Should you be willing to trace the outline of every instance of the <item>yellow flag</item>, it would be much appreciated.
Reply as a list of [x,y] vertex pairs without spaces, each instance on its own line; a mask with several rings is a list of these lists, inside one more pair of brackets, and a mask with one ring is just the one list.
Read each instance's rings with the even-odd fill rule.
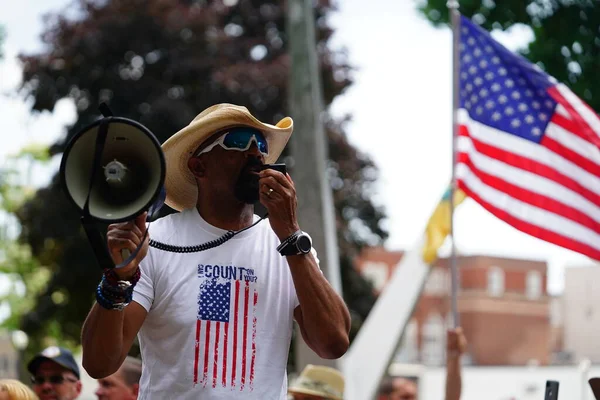
[[[447,236],[450,232],[450,219],[451,215],[450,204],[450,197],[451,189],[449,187],[444,194],[430,218],[426,227],[426,240],[422,250],[422,255],[423,259],[426,263],[430,264],[437,259],[437,253],[439,249],[443,244]],[[456,189],[454,193],[454,206],[457,207],[467,196],[462,190]]]

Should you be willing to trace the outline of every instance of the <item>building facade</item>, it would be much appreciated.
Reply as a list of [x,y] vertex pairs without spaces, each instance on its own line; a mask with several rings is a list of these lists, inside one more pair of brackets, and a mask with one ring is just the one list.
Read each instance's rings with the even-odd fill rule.
[[[477,365],[548,365],[551,360],[553,336],[550,321],[550,298],[546,291],[547,267],[545,262],[500,257],[480,256],[458,256],[459,276],[458,308],[460,321],[469,342],[468,354],[465,358],[466,363]],[[433,265],[411,319],[405,330],[396,361],[410,363],[416,362],[434,366],[445,363],[445,348],[446,330],[453,325],[450,309],[450,295],[451,279],[448,259],[440,259]],[[391,252],[381,248],[369,248],[357,259],[356,266],[363,276],[373,283],[375,291],[380,292],[392,275],[402,256],[402,252]]]
[[600,291],[595,289],[595,282],[600,282],[600,269],[597,265],[588,267],[574,267],[565,269],[565,285],[560,307],[561,321],[559,328],[563,332],[562,355],[571,361],[578,362],[588,358],[592,363],[600,363],[600,347],[598,343],[598,332],[600,332]]

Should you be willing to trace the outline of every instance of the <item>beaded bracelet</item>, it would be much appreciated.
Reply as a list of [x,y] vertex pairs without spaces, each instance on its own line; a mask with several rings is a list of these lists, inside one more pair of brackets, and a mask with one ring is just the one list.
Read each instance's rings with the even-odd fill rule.
[[125,299],[119,302],[112,301],[108,299],[103,295],[102,290],[100,284],[96,291],[96,300],[99,305],[104,308],[110,310],[116,310],[121,311],[131,302],[131,298],[129,299]]
[[[108,268],[104,270],[104,275],[103,275],[111,285],[117,285],[119,281],[125,280],[121,278],[116,274],[115,269],[112,268],[108,269]],[[134,275],[129,279],[124,281],[127,281],[134,285],[138,282],[141,276],[141,271],[139,267],[138,267]]]
[[131,298],[132,298],[132,292],[127,292],[123,293],[123,292],[120,293],[115,291],[107,290],[107,288],[101,284],[99,287],[102,294],[106,299],[116,303],[121,302],[123,302]]
[[115,297],[125,297],[133,293],[133,288],[134,290],[135,285],[127,281],[119,281],[115,283],[110,283],[104,275],[100,283],[100,284],[104,293],[106,293]]
[[128,280],[124,280],[120,279],[113,269],[107,269],[105,270],[101,281],[96,290],[96,299],[99,305],[110,310],[121,310],[132,301],[134,287],[141,277],[141,272],[139,267],[132,278]]

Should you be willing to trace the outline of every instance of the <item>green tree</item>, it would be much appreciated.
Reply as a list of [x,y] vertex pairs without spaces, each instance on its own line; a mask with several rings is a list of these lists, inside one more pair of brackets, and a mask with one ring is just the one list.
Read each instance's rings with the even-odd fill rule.
[[[489,31],[496,29],[506,30],[517,24],[524,24],[533,28],[534,40],[521,53],[548,73],[567,85],[595,110],[600,110],[600,85],[595,78],[596,73],[600,67],[600,9],[596,0],[555,0],[551,1],[539,0],[461,0],[459,11]],[[423,0],[419,10],[436,26],[448,23],[449,15],[445,0]]]
[[[105,101],[117,115],[134,119],[149,127],[161,142],[184,126],[201,110],[215,103],[226,102],[247,105],[261,120],[274,121],[287,114],[287,85],[289,62],[285,29],[285,2],[281,0],[197,1],[126,0],[82,1],[78,3],[80,19],[74,21],[60,15],[50,18],[43,37],[47,50],[41,54],[24,55],[23,90],[30,100],[34,111],[52,110],[58,99],[70,97],[77,107],[78,120],[69,127],[65,138],[51,147],[51,154],[61,154],[68,140],[80,129],[99,117],[98,105]],[[17,212],[23,227],[22,238],[31,245],[34,255],[45,265],[50,265],[53,273],[47,288],[38,295],[35,309],[22,318],[22,329],[33,335],[47,335],[51,320],[60,327],[60,334],[66,338],[79,338],[81,324],[89,309],[100,274],[89,246],[81,231],[77,211],[66,201],[57,175],[49,186],[41,190]],[[369,198],[378,171],[372,161],[349,143],[344,132],[344,120],[329,118],[327,124],[329,138],[330,166],[337,215],[344,293],[355,320],[353,335],[374,302],[371,286],[358,275],[352,265],[352,259],[364,244],[379,244],[387,236],[380,223],[385,214]],[[351,84],[351,68],[347,63],[344,51],[332,51],[328,43],[333,31],[326,16],[334,10],[329,0],[318,0],[315,10],[325,104],[329,104]],[[56,290],[63,294],[65,300],[57,305],[51,298]]]
[[[47,163],[50,159],[47,147],[33,144],[25,147],[17,154],[7,156],[0,171],[0,273],[4,282],[8,282],[8,288],[0,297],[0,304],[7,306],[10,312],[7,318],[2,321],[1,326],[10,330],[18,329],[20,325],[20,316],[34,309],[36,305],[35,297],[30,296],[31,293],[37,293],[44,289],[51,274],[50,269],[42,264],[33,256],[29,244],[17,240],[20,226],[15,214],[21,208],[23,204],[35,195],[35,190],[31,183],[31,169],[34,165]],[[54,301],[61,302],[60,294],[54,294]],[[37,342],[34,346],[41,345]]]
[[[48,162],[48,148],[33,144],[27,146],[18,153],[7,155],[0,166],[0,278],[5,289],[0,295],[0,308],[3,312],[9,310],[8,316],[3,314],[0,323],[1,327],[10,331],[18,329],[20,324],[19,316],[31,311],[35,305],[35,299],[26,294],[39,292],[46,284],[50,274],[49,269],[39,264],[36,258],[32,256],[30,246],[17,240],[19,233],[20,225],[15,212],[29,199],[35,194],[34,188],[29,185],[30,181],[24,174],[33,164]],[[0,61],[3,57],[3,43],[6,36],[4,27],[0,25]]]

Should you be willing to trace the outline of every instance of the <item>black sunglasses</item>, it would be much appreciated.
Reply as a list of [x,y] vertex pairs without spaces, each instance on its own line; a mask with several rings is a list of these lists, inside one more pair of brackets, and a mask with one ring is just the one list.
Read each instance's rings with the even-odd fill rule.
[[31,377],[31,380],[33,384],[38,385],[42,385],[46,382],[48,382],[52,384],[60,385],[61,384],[65,382],[63,381],[73,382],[77,382],[77,380],[70,378],[65,377],[61,375],[54,375],[46,377],[40,376]]

